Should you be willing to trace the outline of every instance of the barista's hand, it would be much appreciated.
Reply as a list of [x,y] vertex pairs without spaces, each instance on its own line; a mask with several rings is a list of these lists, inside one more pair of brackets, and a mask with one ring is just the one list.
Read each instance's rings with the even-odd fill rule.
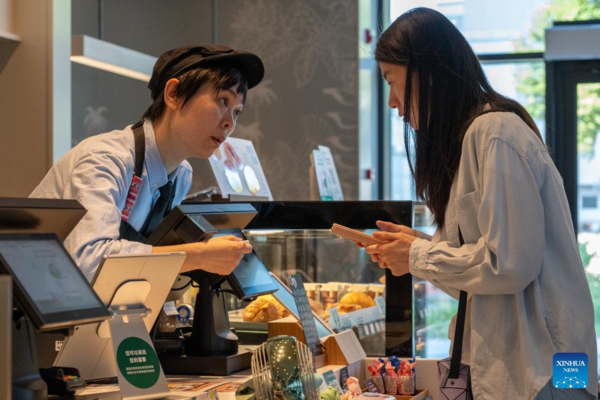
[[231,273],[239,263],[244,254],[252,252],[252,246],[241,239],[231,235],[228,235],[210,239],[205,242],[201,242],[170,246],[153,247],[153,252],[173,252],[184,251],[187,255],[180,272],[188,272],[194,270],[201,269],[211,273],[222,275],[227,275]]
[[248,243],[232,235],[228,235],[210,239],[206,242],[192,243],[195,248],[196,252],[188,252],[188,256],[184,265],[190,263],[190,270],[197,269],[201,269],[211,273],[222,275],[229,275],[239,263],[244,254],[252,252],[252,246]]
[[[373,237],[388,242],[383,244],[367,246],[364,250],[371,255],[372,262],[377,262],[381,268],[389,268],[394,276],[401,276],[409,272],[409,253],[412,242],[416,240],[416,236],[399,232],[394,233],[390,232],[383,232],[379,231],[373,233]],[[391,224],[397,227],[398,225]]]
[[205,242],[195,243],[203,247],[197,265],[194,269],[202,269],[209,272],[221,275],[229,275],[237,266],[244,255],[252,252],[252,246],[246,241],[232,235],[228,235],[210,239]]

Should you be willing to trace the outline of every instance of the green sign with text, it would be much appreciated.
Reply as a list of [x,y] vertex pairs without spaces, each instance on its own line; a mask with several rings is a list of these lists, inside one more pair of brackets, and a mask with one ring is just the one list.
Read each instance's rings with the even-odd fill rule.
[[132,385],[138,388],[144,389],[152,387],[158,381],[160,374],[160,364],[156,353],[152,347],[145,341],[136,337],[130,337],[123,340],[119,345],[117,351],[117,363],[122,376]]

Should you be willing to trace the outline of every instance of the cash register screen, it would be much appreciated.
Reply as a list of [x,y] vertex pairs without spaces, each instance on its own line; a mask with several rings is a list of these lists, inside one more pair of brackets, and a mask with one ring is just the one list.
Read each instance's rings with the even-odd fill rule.
[[0,266],[4,273],[10,273],[15,281],[15,294],[20,304],[39,330],[48,330],[107,319],[109,314],[106,308],[91,287],[84,276],[54,234],[0,234]]
[[[227,279],[239,298],[250,298],[265,294],[272,293],[279,289],[265,266],[258,257],[254,251],[251,253],[245,254],[238,265]],[[213,237],[232,235],[245,240],[246,238],[240,229],[220,229]]]

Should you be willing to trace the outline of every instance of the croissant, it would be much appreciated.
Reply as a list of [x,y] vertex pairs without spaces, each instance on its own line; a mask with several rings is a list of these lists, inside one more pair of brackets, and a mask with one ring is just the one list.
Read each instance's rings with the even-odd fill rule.
[[289,316],[289,312],[276,298],[271,295],[266,295],[258,297],[268,301],[276,307],[278,314],[279,318],[283,318]]
[[322,314],[324,312],[324,308],[322,304],[313,300],[309,298],[309,304],[312,310],[313,311],[318,314]]
[[267,300],[259,297],[259,298],[252,302],[244,309],[243,316],[243,321],[248,322],[266,322],[278,319],[279,315],[276,306]]

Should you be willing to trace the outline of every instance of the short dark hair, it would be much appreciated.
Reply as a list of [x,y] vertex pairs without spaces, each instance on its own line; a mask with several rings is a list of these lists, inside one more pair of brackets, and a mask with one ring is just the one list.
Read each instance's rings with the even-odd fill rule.
[[[415,8],[398,17],[380,37],[376,47],[375,56],[377,62],[405,66],[407,70],[403,113],[405,117],[404,138],[407,152],[414,148],[414,161],[409,154],[408,163],[415,182],[416,195],[424,200],[434,215],[435,221],[440,228],[444,226],[446,210],[454,177],[460,162],[463,138],[470,124],[489,104],[492,109],[512,112],[519,116],[541,140],[541,135],[533,120],[523,106],[495,91],[488,82],[480,62],[467,41],[456,27],[442,13],[426,8]],[[418,131],[414,131],[410,124],[412,116],[412,94],[413,90],[418,90]],[[413,74],[417,75],[418,89],[413,83]]]
[[[236,68],[230,64],[226,64],[211,65],[193,69],[184,73],[178,77],[179,81],[175,94],[179,98],[183,98],[182,108],[186,105],[189,100],[194,96],[201,87],[207,84],[212,85],[216,92],[230,89],[238,84],[237,93],[243,95],[243,101],[245,104],[248,87],[248,82],[242,73]],[[144,114],[143,118],[153,121],[159,118],[163,115],[165,109],[164,92],[164,87]]]

